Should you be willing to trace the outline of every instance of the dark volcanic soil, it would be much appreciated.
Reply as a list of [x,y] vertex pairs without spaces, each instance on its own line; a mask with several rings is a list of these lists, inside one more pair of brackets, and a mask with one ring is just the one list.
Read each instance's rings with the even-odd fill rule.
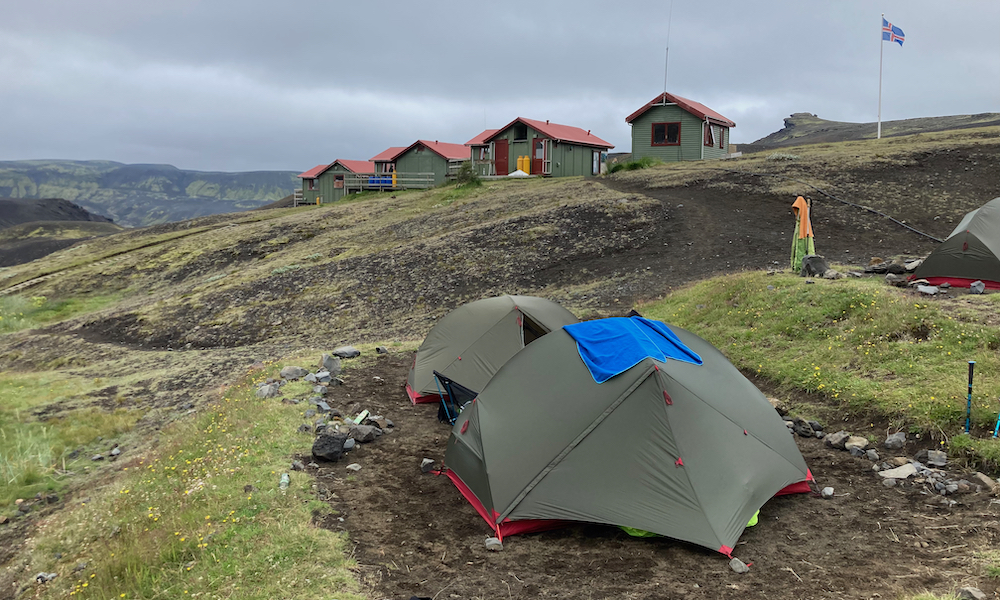
[[[924,590],[948,591],[964,585],[976,585],[991,595],[996,587],[971,557],[973,551],[989,548],[1000,539],[1000,505],[985,493],[956,494],[957,505],[947,509],[927,502],[939,498],[917,483],[891,489],[882,486],[867,460],[824,447],[820,440],[799,438],[799,446],[820,487],[833,486],[837,496],[827,501],[814,494],[774,498],[762,508],[759,525],[746,530],[733,554],[753,566],[747,575],[732,573],[724,556],[695,546],[663,538],[638,540],[613,527],[584,524],[547,532],[505,538],[503,552],[487,552],[483,542],[492,531],[446,477],[420,473],[421,458],[429,457],[441,462],[449,428],[436,421],[436,405],[411,405],[400,388],[413,357],[409,354],[385,356],[352,378],[362,387],[350,390],[354,408],[365,408],[394,420],[395,428],[376,442],[362,446],[340,461],[312,470],[335,514],[317,518],[322,527],[350,532],[361,580],[374,598],[566,598],[707,599],[730,598],[888,598]],[[356,475],[344,467],[355,461],[363,466]]]

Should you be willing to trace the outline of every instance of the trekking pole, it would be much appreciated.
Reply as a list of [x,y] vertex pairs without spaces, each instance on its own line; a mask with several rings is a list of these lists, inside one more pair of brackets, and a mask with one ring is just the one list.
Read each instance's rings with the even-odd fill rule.
[[965,428],[965,432],[967,435],[970,431],[971,411],[972,388],[973,384],[973,376],[975,361],[968,361],[969,366],[968,377],[967,415]]
[[[1000,433],[1000,413],[998,413],[997,423],[996,424],[993,435],[993,438],[997,438]],[[1000,401],[1000,398],[998,398],[998,401]]]

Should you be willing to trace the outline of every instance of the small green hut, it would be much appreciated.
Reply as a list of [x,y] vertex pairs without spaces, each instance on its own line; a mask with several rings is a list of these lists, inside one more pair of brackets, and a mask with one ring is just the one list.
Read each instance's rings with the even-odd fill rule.
[[[484,131],[465,144],[472,149],[473,168],[481,175],[505,176],[524,166],[524,159],[528,164],[525,171],[532,175],[553,176],[591,176],[603,172],[608,150],[615,147],[587,130],[576,127],[519,117],[500,129]],[[523,156],[520,166],[517,160]]]
[[625,119],[632,129],[632,160],[649,157],[668,162],[721,158],[729,154],[730,130],[736,123],[702,104],[673,94],[662,93]]

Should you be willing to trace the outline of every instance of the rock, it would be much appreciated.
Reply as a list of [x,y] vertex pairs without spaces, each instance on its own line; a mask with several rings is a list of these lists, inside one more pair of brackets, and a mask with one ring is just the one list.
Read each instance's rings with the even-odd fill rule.
[[96,454],[91,457],[92,462],[93,461],[97,461],[104,460],[104,456],[100,454]]
[[923,263],[923,259],[918,259],[914,260],[908,261],[904,263],[904,270],[907,272],[913,272]]
[[39,583],[46,583],[55,579],[59,575],[56,573],[52,573],[40,572],[35,576],[35,580]]
[[803,257],[801,265],[800,276],[804,277],[815,276],[821,276],[827,271],[831,269],[823,256],[813,254]]
[[333,355],[342,359],[353,358],[360,356],[361,352],[352,346],[349,345],[336,348],[332,352]]
[[848,276],[852,278],[859,278],[863,277],[863,273],[858,271],[848,271]]
[[985,600],[988,596],[983,592],[977,588],[973,587],[963,587],[958,592],[956,596],[957,600]]
[[317,385],[315,386],[314,386],[312,391],[316,394],[321,396],[325,396],[327,393],[327,387],[322,385]]
[[845,275],[833,269],[827,269],[822,275],[823,278],[829,280],[834,280],[846,277]]
[[321,367],[330,373],[331,377],[336,377],[342,370],[341,360],[338,357],[327,354],[323,354],[320,363]]
[[887,273],[891,274],[900,275],[905,274],[906,270],[904,265],[894,262],[888,265],[887,269]]
[[503,546],[501,540],[495,537],[488,537],[485,541],[485,545],[486,549],[491,551],[498,552],[503,550]]
[[911,476],[917,474],[917,467],[911,463],[895,468],[882,471],[878,474],[885,479],[906,479]]
[[973,477],[973,480],[982,485],[992,493],[996,494],[1000,486],[997,482],[990,477],[980,472],[976,472]]
[[303,380],[310,383],[317,383],[317,378],[315,374],[310,373],[305,376],[304,376]]
[[115,447],[110,451],[110,455],[115,457],[120,455],[122,451],[119,447]]
[[861,457],[866,455],[866,451],[857,446],[847,446],[846,448],[853,457]]
[[332,378],[330,373],[325,370],[320,370],[315,375],[317,382],[322,383],[329,383]]
[[946,282],[945,282],[937,286],[940,289],[947,290],[951,288],[952,287],[950,283]]
[[347,436],[334,432],[325,431],[324,433],[316,437],[312,447],[312,453],[313,457],[329,461],[336,461],[343,455],[345,443]]
[[357,441],[352,438],[348,438],[344,443],[343,448],[345,452],[351,450],[356,447]]
[[906,435],[904,432],[897,432],[888,436],[884,442],[884,447],[891,450],[899,450],[905,445]]
[[808,420],[810,421],[807,421],[811,428],[816,432],[821,432],[823,431],[823,427],[819,422],[812,420]]
[[896,479],[890,478],[886,478],[888,479],[884,479],[882,483],[886,487],[895,487],[898,483]]
[[948,484],[947,486],[946,484],[944,491],[948,494],[953,494],[957,492],[959,488],[960,487],[956,484]]
[[291,463],[291,469],[294,471],[304,471],[305,469],[305,465],[300,461],[296,460]]
[[306,410],[304,414],[304,418],[310,418],[316,416],[317,413],[315,409],[310,409]]
[[280,386],[276,383],[269,384],[265,384],[259,387],[256,392],[256,397],[261,399],[272,398],[278,396]]
[[868,445],[868,441],[866,438],[859,436],[850,436],[845,442],[844,447],[846,450],[850,450],[855,447],[861,450],[865,450]]
[[363,467],[358,463],[353,463],[345,467],[349,470],[356,472],[360,471]]
[[387,348],[383,346],[377,346],[376,349],[377,354],[388,354],[389,352],[388,348]]
[[300,433],[312,433],[312,426],[311,426],[307,424],[303,424],[298,427],[297,431]]
[[309,372],[308,370],[298,366],[284,366],[280,372],[280,376],[284,379],[296,380],[306,376]]
[[876,462],[880,460],[880,458],[876,450],[872,449],[868,449],[865,454],[867,459]]
[[315,428],[315,432],[317,435],[323,433],[327,428],[327,424],[325,423],[318,423]]
[[904,457],[893,457],[888,461],[891,466],[898,467],[903,466],[910,463],[911,461]]
[[916,288],[919,293],[927,295],[936,295],[938,292],[938,288],[935,286],[921,285],[917,285]]
[[800,437],[814,437],[814,431],[807,421],[797,416],[793,421],[793,429]]
[[842,430],[835,433],[827,434],[824,438],[824,444],[829,447],[837,449],[844,449],[846,441],[852,436],[847,432]]
[[888,273],[885,277],[885,281],[887,284],[899,287],[904,287],[906,284],[906,277],[903,275]]
[[5,515],[0,515],[0,525],[3,525],[8,523],[10,518]]
[[744,562],[739,559],[734,557],[730,560],[729,566],[735,573],[739,574],[743,574],[749,572],[749,568]]
[[325,401],[321,401],[316,403],[316,410],[321,414],[326,414],[331,412],[331,407]]
[[349,436],[360,443],[368,443],[374,441],[378,434],[376,433],[377,427],[366,425],[355,425],[351,427]]
[[427,473],[433,470],[435,460],[428,458],[423,458],[421,462],[421,473]]
[[810,279],[806,279],[804,283],[807,284],[815,284],[815,281]]
[[943,451],[935,450],[929,450],[927,460],[928,464],[933,466],[942,467],[947,465],[947,453]]
[[969,289],[969,294],[983,294],[985,290],[985,285],[982,281],[978,280],[970,284]]
[[828,499],[834,496],[834,487],[824,487],[821,491],[821,495],[824,499]]

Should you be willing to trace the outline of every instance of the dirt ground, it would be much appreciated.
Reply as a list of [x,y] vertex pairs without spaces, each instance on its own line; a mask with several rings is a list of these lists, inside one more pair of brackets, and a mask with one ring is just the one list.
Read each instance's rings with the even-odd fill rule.
[[[681,599],[758,598],[893,598],[926,590],[942,593],[973,584],[992,596],[997,587],[972,554],[991,547],[1000,539],[1000,503],[985,492],[951,496],[958,504],[948,508],[927,503],[941,499],[918,484],[885,488],[867,460],[825,447],[820,440],[796,438],[819,487],[833,486],[836,497],[826,501],[814,493],[774,498],[761,509],[759,524],[745,531],[733,554],[752,566],[744,576],[730,571],[726,556],[667,538],[638,539],[610,526],[582,524],[552,531],[505,538],[502,552],[487,552],[484,542],[491,530],[446,477],[420,473],[423,457],[441,461],[450,428],[436,420],[436,405],[411,405],[401,387],[413,357],[403,353],[381,357],[375,365],[353,373],[348,412],[364,408],[393,420],[392,431],[370,444],[360,445],[340,461],[310,468],[335,514],[316,518],[321,526],[350,533],[360,578],[373,598],[587,598]],[[363,467],[356,475],[344,468],[355,461]],[[913,454],[917,448],[909,446],[899,453]],[[305,448],[300,459],[312,460]]]

